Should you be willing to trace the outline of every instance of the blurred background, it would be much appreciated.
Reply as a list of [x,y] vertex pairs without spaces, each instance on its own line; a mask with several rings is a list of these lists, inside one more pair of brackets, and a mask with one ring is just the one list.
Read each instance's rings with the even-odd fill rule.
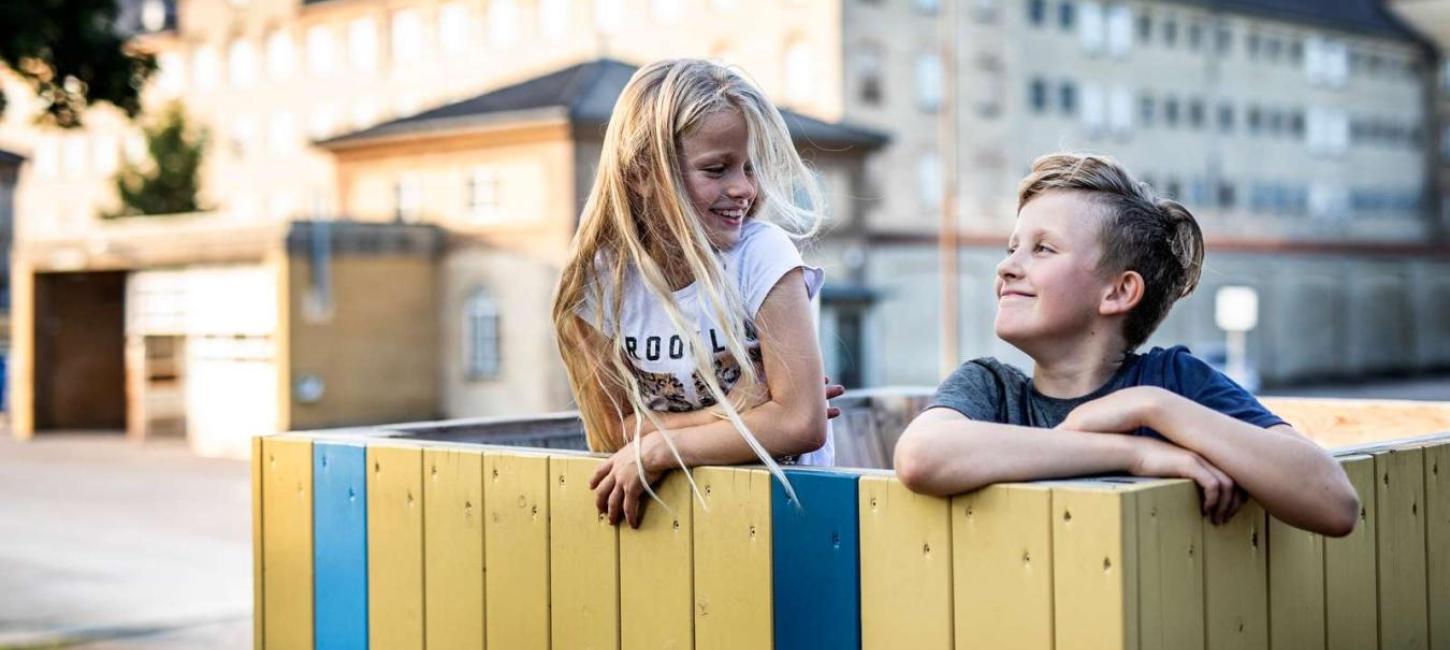
[[[0,237],[8,275],[0,283],[7,425],[0,468],[0,584],[6,593],[53,593],[26,606],[0,600],[0,645],[140,635],[139,648],[159,644],[155,631],[246,619],[246,478],[245,459],[251,435],[276,431],[568,410],[571,402],[548,316],[552,293],[596,165],[613,102],[637,65],[668,57],[709,57],[738,67],[781,106],[797,146],[827,189],[829,230],[805,248],[807,259],[827,269],[819,326],[829,375],[852,388],[934,384],[962,360],[990,354],[1025,366],[1028,359],[994,338],[992,278],[1014,218],[1016,185],[1036,156],[1062,149],[1110,154],[1197,215],[1209,242],[1200,289],[1178,305],[1148,345],[1186,344],[1258,391],[1294,394],[1450,399],[1450,74],[1441,51],[1450,34],[1450,0],[57,0],[0,7]],[[94,586],[95,573],[62,577],[37,569],[90,550],[98,537],[51,516],[81,498],[141,484],[156,498],[115,498],[93,509],[137,509],[184,529],[157,534],[196,562],[194,593],[152,569],[175,564],[174,554],[125,571],[100,561],[93,569],[130,588],[154,580],[163,605],[141,616],[148,596],[86,610],[64,589]],[[176,647],[245,647],[249,624],[205,641],[173,641]],[[98,467],[132,469],[106,484]]]

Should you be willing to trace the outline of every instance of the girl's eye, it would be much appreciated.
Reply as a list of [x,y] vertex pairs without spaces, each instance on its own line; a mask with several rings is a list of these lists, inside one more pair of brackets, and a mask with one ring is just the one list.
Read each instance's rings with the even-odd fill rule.
[[714,175],[719,175],[724,173],[724,166],[714,166],[712,167],[708,167],[703,170],[707,173]]
[[748,163],[744,167],[744,172],[748,175],[754,175],[754,166]]

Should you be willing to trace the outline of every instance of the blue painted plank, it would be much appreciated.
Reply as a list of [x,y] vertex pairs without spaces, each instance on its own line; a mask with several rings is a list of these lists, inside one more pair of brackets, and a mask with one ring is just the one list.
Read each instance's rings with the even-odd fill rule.
[[368,650],[367,504],[366,499],[366,447],[321,443],[314,443],[314,580],[315,647],[319,650]]
[[790,504],[779,481],[772,480],[774,634],[776,650],[816,648],[849,649],[861,647],[860,616],[858,500],[857,476],[843,473],[787,470],[787,475],[803,507]]

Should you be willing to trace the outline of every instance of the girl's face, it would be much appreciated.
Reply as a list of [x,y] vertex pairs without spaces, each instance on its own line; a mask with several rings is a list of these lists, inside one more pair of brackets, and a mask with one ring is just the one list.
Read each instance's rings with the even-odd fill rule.
[[758,187],[747,151],[748,127],[738,110],[722,110],[706,116],[694,131],[683,136],[680,141],[680,159],[686,187],[694,212],[703,223],[713,245],[718,249],[728,249],[738,241],[741,230],[757,196]]
[[1090,330],[1098,313],[1098,307],[1110,283],[1098,269],[1101,252],[1099,207],[1074,192],[1054,191],[1035,197],[1022,207],[1008,245],[1007,256],[997,267],[995,286],[999,304],[994,327],[998,337],[1027,352],[1057,343],[1065,343]]

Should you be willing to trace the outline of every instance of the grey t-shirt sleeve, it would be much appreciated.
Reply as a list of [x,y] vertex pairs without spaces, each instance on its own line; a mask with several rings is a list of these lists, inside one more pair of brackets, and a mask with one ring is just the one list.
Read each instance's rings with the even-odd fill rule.
[[948,408],[958,412],[970,419],[980,421],[997,422],[1002,409],[1001,404],[1005,398],[1004,389],[1000,381],[986,365],[975,362],[968,362],[963,364],[939,385],[935,397],[927,408]]

